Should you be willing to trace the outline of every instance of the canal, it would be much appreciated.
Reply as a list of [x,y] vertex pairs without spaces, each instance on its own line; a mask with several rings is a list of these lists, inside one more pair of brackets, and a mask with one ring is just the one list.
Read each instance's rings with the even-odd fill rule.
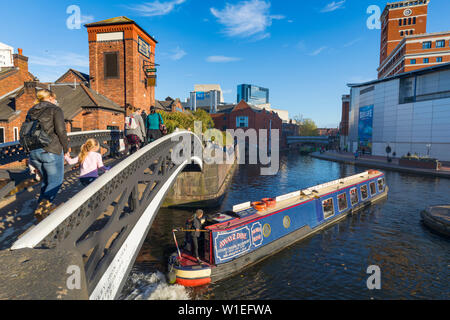
[[[450,299],[450,241],[435,234],[421,224],[420,211],[430,205],[450,203],[450,180],[424,177],[388,171],[386,175],[390,190],[388,199],[345,219],[339,223],[300,242],[226,280],[200,288],[187,288],[167,285],[164,276],[167,256],[175,251],[171,230],[175,226],[183,226],[185,221],[193,213],[188,211],[162,209],[155,221],[122,293],[122,299],[210,299],[216,300],[321,299]],[[365,171],[365,168],[325,161],[290,153],[282,156],[278,176],[261,176],[258,166],[240,166],[227,195],[219,210],[228,210],[236,204],[284,194]],[[368,277],[367,268],[372,265],[380,266],[382,290],[368,290],[366,283]]]

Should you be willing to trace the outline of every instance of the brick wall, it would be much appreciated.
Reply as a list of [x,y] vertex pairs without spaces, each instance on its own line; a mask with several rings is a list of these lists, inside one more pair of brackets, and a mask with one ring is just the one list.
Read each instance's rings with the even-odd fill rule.
[[0,76],[0,97],[22,86],[24,82],[29,81],[33,81],[33,77],[29,74],[28,69],[28,58],[20,54],[14,54],[14,64],[15,68],[8,72]]
[[64,76],[59,79],[58,79],[57,83],[83,83],[83,81],[77,76],[72,72],[69,72],[64,75]]
[[[149,59],[138,52],[138,38],[140,37],[148,43],[151,47],[151,52],[155,52],[156,43],[134,24],[125,24],[123,25],[118,25],[95,27],[88,27],[89,43],[91,88],[122,106],[128,103],[145,110],[149,112],[150,106],[155,104],[155,87],[147,87],[144,70],[144,62],[149,63],[154,63],[154,55]],[[105,78],[104,71],[105,66],[104,59],[104,53],[117,51],[119,64],[119,77],[112,79]],[[107,33],[110,32],[123,32],[124,36],[124,40],[119,40],[100,42],[97,41],[97,33]]]

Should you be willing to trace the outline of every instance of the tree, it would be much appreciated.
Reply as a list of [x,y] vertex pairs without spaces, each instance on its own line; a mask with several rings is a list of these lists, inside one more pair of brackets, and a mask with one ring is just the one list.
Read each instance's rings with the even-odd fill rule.
[[299,135],[302,136],[318,136],[319,134],[318,129],[315,123],[312,119],[305,119],[300,123],[299,128]]

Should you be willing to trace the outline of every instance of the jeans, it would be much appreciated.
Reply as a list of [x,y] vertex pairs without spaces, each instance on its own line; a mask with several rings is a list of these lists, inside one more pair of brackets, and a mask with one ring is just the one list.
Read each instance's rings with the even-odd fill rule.
[[44,149],[37,149],[30,152],[30,163],[37,169],[38,169],[42,177],[41,187],[41,191],[40,196],[38,202],[41,202],[43,200],[47,200],[53,202],[63,182],[64,178],[64,158],[63,154],[59,155],[45,151]]
[[158,129],[148,129],[147,132],[147,139],[148,143],[154,142],[155,141],[162,137],[161,131]]

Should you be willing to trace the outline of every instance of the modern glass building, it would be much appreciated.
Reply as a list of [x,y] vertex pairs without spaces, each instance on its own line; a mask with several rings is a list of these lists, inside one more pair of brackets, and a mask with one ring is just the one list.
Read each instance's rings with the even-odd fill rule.
[[243,100],[249,104],[255,105],[268,104],[269,102],[269,89],[253,85],[246,84],[242,84],[237,86],[237,103]]
[[348,149],[353,152],[359,149],[378,156],[386,156],[386,149],[388,145],[398,157],[408,154],[429,155],[443,161],[450,161],[450,63],[447,63],[361,84],[350,84],[351,91],[350,100]]

